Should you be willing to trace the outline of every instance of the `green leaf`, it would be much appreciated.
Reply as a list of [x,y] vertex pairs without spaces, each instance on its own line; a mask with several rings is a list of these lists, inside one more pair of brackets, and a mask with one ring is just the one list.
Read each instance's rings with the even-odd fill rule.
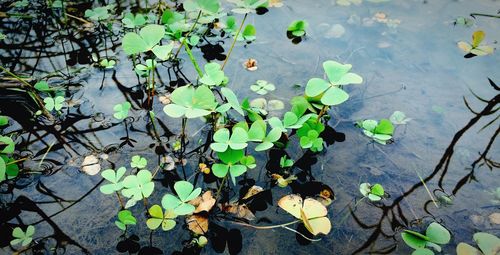
[[220,160],[226,164],[234,164],[238,162],[242,159],[244,155],[244,151],[240,149],[241,150],[237,150],[229,149],[223,152],[217,152],[217,156],[218,156]]
[[249,24],[245,26],[245,28],[242,33],[243,38],[248,41],[252,41],[256,39],[256,29],[253,25]]
[[497,255],[500,250],[500,239],[497,237],[493,235],[486,233],[480,232],[473,235],[473,238],[481,250],[484,254],[485,255]]
[[335,85],[339,85],[338,82],[345,74],[347,74],[352,67],[352,65],[348,64],[342,64],[335,61],[329,60],[330,61],[326,61],[323,63],[323,67],[328,78],[331,83]]
[[212,165],[212,170],[214,175],[220,178],[222,178],[226,176],[229,170],[229,166],[224,164],[217,164],[217,163]]
[[402,232],[401,235],[404,242],[409,246],[414,249],[425,248],[426,242],[427,241],[415,235],[410,233],[409,234],[407,230],[404,231],[406,232]]
[[190,182],[184,181],[179,181],[174,184],[174,188],[177,194],[182,202],[186,202],[193,199],[198,196],[201,192],[201,191],[200,187],[193,191],[194,187]]
[[237,164],[238,165],[234,165],[230,166],[229,173],[230,171],[232,181],[234,185],[236,185],[236,181],[235,178],[241,175],[246,172],[247,168],[246,166]]
[[195,209],[196,208],[192,205],[187,203],[183,203],[177,207],[173,210],[174,213],[178,215],[184,215],[191,214]]
[[15,148],[15,144],[11,137],[3,136],[0,135],[0,145],[4,146],[4,147],[0,152],[0,153],[5,154],[11,154],[14,152]]
[[451,237],[450,232],[445,228],[441,225],[435,222],[432,222],[428,227],[426,231],[426,235],[429,239],[431,242],[439,244],[446,244],[450,241]]
[[433,251],[426,248],[418,248],[420,249],[416,249],[411,255],[434,255],[434,252]]
[[113,109],[114,109],[115,112],[113,116],[117,119],[121,120],[126,118],[128,117],[129,109],[131,108],[131,104],[129,102],[125,102],[120,104],[115,105]]
[[248,137],[249,141],[261,141],[265,138],[266,134],[266,123],[262,120],[256,120],[251,126],[248,132]]
[[200,78],[200,82],[206,85],[211,86],[218,86],[222,84],[227,78],[221,68],[220,64],[219,64],[215,62],[211,62],[211,63],[206,64],[204,68],[205,70],[205,74]]
[[374,133],[379,134],[381,134],[392,135],[394,131],[394,127],[390,121],[386,119],[381,119],[380,121],[374,130]]
[[163,109],[164,112],[169,116],[173,118],[179,118],[185,115],[187,109],[186,107],[175,104],[167,104]]
[[384,189],[381,184],[376,183],[378,184],[373,185],[371,188],[371,194],[373,194],[381,197],[384,196]]
[[305,91],[306,96],[311,97],[315,97],[325,92],[331,85],[326,81],[322,79],[318,78],[313,78],[308,81],[308,82],[306,86]]
[[175,196],[171,194],[165,194],[162,199],[161,202],[163,208],[168,209],[173,209],[183,203],[180,199]]
[[35,89],[42,92],[47,92],[52,91],[49,86],[47,82],[42,80],[43,81],[38,81],[34,86]]
[[132,32],[126,33],[122,40],[122,47],[124,51],[127,55],[134,55],[139,53],[149,51],[148,46],[146,42],[137,34]]
[[340,104],[346,101],[349,97],[348,93],[347,93],[343,90],[337,87],[330,87],[321,98],[321,103],[325,105],[331,106]]
[[159,43],[164,36],[165,34],[165,28],[163,25],[151,24],[142,28],[139,33],[142,38],[143,39],[148,50],[152,49],[155,45]]
[[173,42],[170,43],[166,45],[158,45],[153,48],[152,51],[155,55],[155,56],[161,60],[168,60],[170,57],[170,53],[171,53],[174,46]]
[[219,11],[220,7],[220,4],[218,0],[196,0],[197,3],[201,10],[203,10],[203,11],[211,14],[215,14]]
[[2,182],[7,179],[6,174],[6,165],[4,159],[0,157],[0,182]]
[[221,92],[226,98],[228,102],[231,106],[234,109],[243,116],[244,116],[244,113],[238,100],[236,95],[235,94],[231,89],[224,87],[222,89],[221,87]]

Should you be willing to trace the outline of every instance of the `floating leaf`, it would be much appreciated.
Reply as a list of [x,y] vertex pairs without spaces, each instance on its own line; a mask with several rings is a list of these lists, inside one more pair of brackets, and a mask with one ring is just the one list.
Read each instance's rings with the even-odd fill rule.
[[122,120],[128,117],[128,114],[131,107],[131,105],[129,102],[125,102],[120,104],[115,105],[113,109],[115,112],[113,115],[116,119],[121,120]]
[[101,167],[99,163],[99,159],[94,155],[89,155],[85,157],[81,165],[82,167],[82,172],[83,172],[89,175],[95,175],[99,173],[101,169]]
[[204,116],[209,114],[214,111],[217,106],[213,92],[206,86],[200,86],[195,89],[194,87],[187,85],[178,88],[174,90],[171,96],[172,103],[167,105],[163,109],[165,113],[171,117],[178,118],[184,116],[188,118],[196,118]]
[[167,231],[172,229],[175,227],[176,223],[175,219],[176,217],[175,213],[171,210],[166,210],[164,214],[162,208],[158,205],[153,205],[148,211],[151,218],[147,219],[146,223],[148,228],[152,230],[154,230],[161,226],[163,231]]
[[26,246],[30,244],[32,242],[34,233],[35,233],[35,227],[31,225],[29,225],[26,230],[26,232],[25,232],[19,227],[14,228],[14,229],[12,233],[12,237],[15,238],[9,242],[13,246],[19,244],[20,242],[22,246]]
[[121,167],[114,171],[113,169],[109,169],[105,170],[101,173],[101,176],[105,179],[111,183],[109,184],[105,184],[100,187],[100,191],[105,194],[111,194],[115,192],[119,191],[123,188],[123,184],[120,181],[126,171],[126,167]]
[[257,80],[256,83],[250,86],[250,89],[256,93],[260,95],[264,95],[271,91],[273,91],[276,89],[274,85],[274,84],[268,82],[264,80]]
[[152,193],[154,189],[154,182],[152,182],[152,175],[150,171],[144,169],[139,171],[136,175],[131,175],[126,177],[123,182],[123,187],[122,193],[125,197],[134,199],[135,200],[140,200],[149,197]]
[[406,118],[406,116],[404,112],[399,111],[395,111],[390,117],[389,119],[393,124],[400,125],[404,125],[408,123],[408,122],[412,120],[411,118]]
[[130,164],[132,168],[136,168],[141,169],[145,168],[147,165],[147,159],[138,155],[134,155],[131,159],[131,163]]
[[190,182],[184,181],[179,181],[174,184],[174,189],[176,192],[178,197],[171,194],[167,194],[163,196],[161,203],[163,208],[167,209],[173,209],[173,212],[177,215],[185,215],[193,213],[195,211],[195,207],[187,202],[194,199],[199,196],[201,192],[201,188],[194,189],[194,186]]
[[298,195],[288,195],[283,197],[278,201],[278,205],[283,209],[292,215],[296,218],[302,220],[307,229],[313,234],[316,235],[320,233],[327,235],[331,229],[331,225],[330,221],[327,217],[327,210],[325,206],[318,201],[311,198],[307,198],[304,200]]

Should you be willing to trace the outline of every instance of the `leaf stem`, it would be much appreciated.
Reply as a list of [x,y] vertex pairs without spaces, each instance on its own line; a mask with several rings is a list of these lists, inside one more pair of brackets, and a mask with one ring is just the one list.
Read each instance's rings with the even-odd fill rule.
[[228,176],[227,174],[223,179],[220,186],[218,187],[215,200],[218,201],[221,191],[227,179],[227,175]]
[[200,17],[201,17],[202,11],[200,10],[196,19],[194,23],[191,27],[187,34],[184,37],[180,46],[175,54],[174,59],[177,59],[178,55],[182,48],[185,43],[186,39],[191,33],[194,29]]
[[185,46],[185,49],[189,57],[189,58],[197,72],[200,78],[203,76],[203,73],[198,64],[196,60],[193,55],[191,50],[187,44],[187,42],[185,41],[183,41],[183,45]]
[[301,220],[294,220],[294,221],[281,224],[276,225],[262,226],[257,226],[241,222],[233,222],[233,224],[249,227],[256,229],[263,230],[278,228],[283,227],[297,223],[301,222]]
[[223,70],[231,54],[236,42],[239,35],[241,31],[246,19],[248,15],[248,13],[246,13],[235,36],[233,42],[221,68]]

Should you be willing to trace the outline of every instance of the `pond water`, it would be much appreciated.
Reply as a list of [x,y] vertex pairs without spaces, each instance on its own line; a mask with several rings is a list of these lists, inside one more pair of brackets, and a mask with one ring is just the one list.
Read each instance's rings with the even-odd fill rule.
[[[275,84],[276,90],[262,97],[284,101],[288,110],[290,97],[302,94],[309,79],[324,76],[322,62],[329,60],[352,64],[352,71],[364,77],[364,83],[344,87],[350,96],[348,101],[330,110],[328,141],[333,143],[317,154],[307,153],[293,139],[286,152],[296,163],[297,183],[285,188],[276,187],[266,173],[283,153],[277,150],[256,155],[257,167],[238,179],[241,185],[232,191],[224,192],[223,201],[238,198],[238,194],[254,184],[266,189],[258,200],[247,204],[258,219],[250,222],[254,225],[270,225],[288,222],[293,218],[277,206],[278,199],[287,194],[310,191],[312,180],[332,187],[336,198],[327,210],[333,229],[318,242],[310,242],[283,228],[259,230],[239,225],[230,217],[210,217],[209,244],[201,250],[185,248],[192,238],[182,218],[177,218],[177,227],[167,232],[159,230],[152,232],[146,227],[147,214],[141,201],[130,209],[137,219],[137,225],[129,228],[125,234],[114,225],[120,206],[115,196],[102,194],[98,189],[103,180],[100,174],[90,176],[81,172],[83,159],[89,155],[97,155],[102,169],[129,166],[131,156],[140,155],[148,159],[148,170],[155,171],[163,155],[172,155],[173,145],[181,131],[181,120],[168,117],[162,110],[164,106],[156,96],[152,109],[156,114],[156,128],[151,124],[143,78],[138,77],[120,45],[123,34],[119,19],[114,21],[111,34],[104,26],[92,26],[70,17],[67,24],[60,22],[61,10],[47,8],[44,1],[30,1],[27,7],[13,7],[10,0],[0,2],[1,33],[7,37],[0,41],[0,65],[33,83],[42,79],[63,92],[66,102],[55,120],[32,116],[37,106],[26,93],[19,91],[21,83],[4,72],[0,82],[0,114],[10,117],[10,125],[1,131],[16,141],[16,158],[23,159],[19,176],[0,184],[0,254],[10,254],[22,247],[9,245],[13,227],[32,225],[36,227],[34,241],[26,253],[45,254],[114,254],[141,249],[140,254],[178,254],[196,252],[203,254],[410,254],[413,250],[402,241],[400,233],[405,229],[424,230],[431,221],[439,222],[453,234],[450,243],[442,246],[444,254],[455,254],[455,248],[459,242],[473,243],[472,234],[482,231],[500,236],[498,216],[500,201],[493,193],[500,185],[497,159],[500,154],[498,113],[484,114],[498,108],[499,93],[490,83],[500,83],[499,53],[464,59],[465,53],[456,46],[459,41],[471,42],[473,31],[482,30],[487,35],[482,43],[493,45],[500,37],[500,18],[477,16],[472,26],[454,25],[455,19],[474,13],[497,15],[500,5],[496,0],[459,1],[394,0],[390,1],[338,1],[352,4],[340,5],[333,0],[299,1],[285,0],[282,7],[271,8],[263,15],[249,14],[247,23],[254,24],[257,30],[256,40],[249,44],[237,42],[224,70],[230,81],[228,85],[240,99],[261,97],[250,90],[250,85],[261,79]],[[155,191],[147,202],[159,204],[163,195],[172,191],[173,182],[187,175],[197,188],[216,190],[214,178],[205,178],[197,172],[199,157],[193,153],[188,155],[185,167],[177,166],[177,173],[162,170],[154,177]],[[186,52],[181,50],[179,66],[167,61],[159,65],[156,72],[157,94],[163,95],[190,81],[196,81],[197,74]],[[382,145],[371,141],[354,123],[360,120],[389,118],[394,111],[403,111],[411,120],[405,125],[396,125],[392,144]],[[192,47],[193,54],[202,68],[209,60],[222,63],[233,39],[205,35],[198,47]],[[197,119],[187,121],[187,153],[203,144],[210,129],[209,125]],[[379,202],[360,201],[359,185],[365,182],[382,184],[388,196]],[[304,38],[297,44],[287,38],[286,29],[291,21],[305,19],[309,24]],[[67,10],[71,16],[84,17],[84,10],[103,5],[105,1],[87,2],[69,2]],[[126,101],[133,105],[128,117],[123,122],[113,117],[113,106]],[[91,54],[118,60],[115,69],[103,70],[92,63]],[[242,64],[249,58],[257,59],[258,69],[252,72],[245,69]],[[117,16],[136,2],[116,5]],[[441,203],[439,197],[450,196],[452,204]],[[283,111],[269,111],[272,116],[282,117]],[[235,15],[239,23],[244,15]],[[477,114],[470,111],[463,99]]]

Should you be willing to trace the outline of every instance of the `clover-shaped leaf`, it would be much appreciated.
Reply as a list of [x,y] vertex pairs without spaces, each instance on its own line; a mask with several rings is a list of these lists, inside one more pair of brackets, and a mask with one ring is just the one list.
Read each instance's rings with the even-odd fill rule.
[[14,228],[13,232],[12,233],[13,240],[9,243],[13,246],[19,244],[20,242],[22,246],[26,246],[30,244],[31,243],[33,239],[33,235],[35,231],[35,227],[31,225],[29,225],[26,230],[26,232],[25,232],[19,227]]
[[227,83],[228,79],[229,78],[224,75],[224,73],[221,68],[220,64],[214,62],[210,62],[212,63],[209,63],[204,66],[205,72],[205,74],[200,78],[200,82],[208,86],[218,86]]
[[38,81],[34,86],[35,89],[42,92],[48,92],[54,90],[50,88],[47,82],[48,81],[41,80],[43,81]]
[[309,148],[311,151],[315,152],[322,151],[323,149],[323,138],[319,137],[319,133],[315,130],[309,130],[306,136],[304,136],[300,137],[300,144],[302,148]]
[[378,143],[382,144],[386,144],[392,137],[394,131],[394,127],[390,120],[384,119],[383,119],[378,122],[375,120],[365,120],[358,124],[363,130],[363,133],[367,136],[371,138]]
[[15,163],[15,159],[13,158],[8,157],[5,155],[0,155],[0,182],[1,182],[7,179],[11,179],[17,177],[19,173],[19,166]]
[[472,43],[468,43],[463,41],[458,42],[458,47],[468,54],[464,56],[467,58],[477,56],[482,56],[487,55],[493,53],[494,49],[494,48],[488,45],[480,45],[482,41],[483,41],[485,37],[485,33],[483,31],[479,30],[473,33],[472,38]]
[[52,97],[48,97],[44,99],[45,107],[47,111],[51,111],[54,110],[58,111],[62,109],[65,98],[61,96],[57,96],[53,98]]
[[111,183],[109,184],[105,184],[100,187],[100,191],[105,194],[110,194],[114,192],[120,191],[123,187],[123,185],[120,181],[126,171],[126,167],[120,167],[115,171],[112,169],[108,169],[101,172],[101,176],[105,179]]
[[125,231],[127,225],[135,225],[137,221],[135,217],[132,215],[131,211],[127,210],[121,210],[118,214],[118,219],[119,220],[115,221],[115,225],[122,230]]
[[106,59],[102,59],[99,63],[99,65],[103,68],[107,69],[111,69],[115,67],[116,61],[111,59],[111,60]]
[[144,169],[139,171],[136,175],[131,175],[126,177],[123,182],[123,187],[122,193],[125,197],[130,198],[134,200],[139,200],[149,197],[152,193],[154,189],[154,182],[152,182],[152,175],[150,171]]
[[194,199],[199,196],[201,192],[201,188],[194,189],[194,186],[190,182],[184,181],[179,181],[174,184],[174,189],[177,194],[177,197],[171,194],[167,194],[163,196],[161,203],[162,203],[162,207],[166,209],[166,210],[173,209],[173,212],[177,215],[184,215],[191,214],[195,210],[194,206],[188,203],[189,201]]
[[145,168],[147,165],[147,159],[138,155],[134,155],[131,159],[131,164],[130,162],[131,167],[141,169]]
[[373,186],[368,183],[361,183],[359,189],[363,196],[367,197],[372,201],[377,201],[381,200],[385,193],[384,189],[383,189],[382,185],[378,184],[373,185]]
[[151,218],[147,219],[146,223],[148,228],[152,230],[153,230],[157,229],[161,224],[163,231],[167,231],[172,229],[175,227],[176,223],[175,219],[177,215],[176,215],[172,209],[166,210],[164,214],[162,208],[158,205],[153,205],[148,211]]
[[124,119],[128,117],[129,111],[131,107],[131,104],[128,102],[122,102],[124,103],[116,104],[113,109],[115,113],[113,115],[116,119],[120,120]]
[[195,89],[194,87],[187,85],[178,88],[173,91],[171,95],[172,103],[167,105],[163,109],[165,113],[171,117],[176,118],[184,116],[188,118],[196,118],[204,116],[209,114],[214,111],[217,106],[213,92],[206,86],[200,86]]
[[153,53],[156,55],[154,48],[161,47],[157,45],[165,35],[165,27],[162,25],[153,24],[149,24],[141,29],[139,33],[130,32],[125,35],[122,40],[122,45],[123,49],[127,55],[132,55],[153,50]]
[[295,162],[291,159],[288,159],[286,155],[285,155],[280,158],[280,166],[281,168],[285,168],[292,167],[294,163]]
[[128,14],[125,14],[123,19],[122,20],[123,25],[124,23],[124,27],[133,29],[139,26],[146,24],[146,18],[141,14],[140,13],[134,16],[134,14],[130,13],[126,13]]
[[201,11],[204,13],[213,15],[218,13],[220,9],[220,4],[219,0],[187,0],[182,4],[184,5],[184,9],[190,11],[197,11],[195,10]]
[[293,36],[300,37],[304,35],[305,35],[306,31],[305,31],[308,27],[308,22],[303,20],[298,20],[294,21],[288,26],[287,31],[292,33]]
[[270,132],[266,135],[267,124],[261,119],[255,121],[251,126],[248,132],[248,141],[262,142],[254,148],[257,151],[262,151],[267,150],[273,147],[275,142],[279,140],[282,134],[281,128],[272,128]]
[[264,95],[271,91],[273,91],[276,89],[274,84],[268,82],[264,80],[257,80],[256,83],[250,86],[250,89],[256,93],[260,95]]
[[145,62],[145,65],[141,64],[137,64],[135,67],[135,71],[139,76],[144,77],[148,77],[150,72],[158,65],[156,61],[151,59],[147,59]]
[[320,100],[322,104],[331,106],[340,104],[346,101],[350,96],[338,86],[343,85],[362,83],[363,79],[357,74],[349,72],[353,65],[348,64],[342,64],[330,60],[323,63],[323,67],[327,76],[329,81],[318,78],[313,78],[308,81],[305,91],[306,96],[313,98],[320,96]]
[[231,136],[229,130],[225,128],[220,129],[215,132],[213,137],[214,141],[210,146],[211,149],[218,152],[222,152],[226,151],[230,147],[231,149],[238,150],[243,149],[247,147],[248,135],[244,129],[240,127],[234,127]]
[[[212,165],[212,169],[215,176],[222,178],[226,176],[229,172],[232,182],[236,184],[235,178],[241,175],[247,171],[247,167],[245,163],[248,163],[252,165],[251,159],[245,158],[243,150],[234,150],[229,148],[223,152],[217,152],[219,159],[224,163],[222,164],[217,163]],[[240,164],[242,159],[245,162]],[[253,161],[255,162],[255,158]]]
[[85,11],[85,17],[95,21],[99,21],[107,19],[110,17],[108,10],[111,9],[111,6],[105,6],[103,7],[97,7],[91,10],[89,9]]
[[247,25],[246,25],[242,32],[239,34],[237,40],[240,41],[254,41],[256,38],[256,31],[257,33],[255,26],[249,24]]
[[304,200],[298,195],[293,194],[282,197],[278,202],[279,207],[280,207],[292,215],[296,218],[302,220],[307,230],[314,235],[320,234],[321,233],[326,235],[330,232],[331,228],[331,223],[327,217],[327,210],[325,206],[320,202],[316,200],[311,198],[307,198]]
[[287,129],[297,129],[301,128],[306,121],[315,116],[317,115],[315,114],[307,114],[299,118],[294,112],[286,112],[283,117],[283,121],[276,117],[273,117],[268,120],[269,123],[272,128],[278,128],[283,132],[287,132]]

